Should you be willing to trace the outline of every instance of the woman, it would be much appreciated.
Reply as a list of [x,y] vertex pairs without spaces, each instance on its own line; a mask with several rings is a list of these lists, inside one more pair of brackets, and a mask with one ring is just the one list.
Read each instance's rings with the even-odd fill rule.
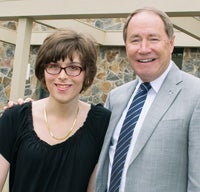
[[79,192],[86,191],[90,177],[97,162],[110,116],[110,111],[104,108],[100,105],[94,105],[83,102],[79,100],[79,94],[87,89],[92,83],[97,70],[96,65],[97,55],[95,42],[89,37],[83,34],[79,34],[70,30],[59,30],[54,33],[45,39],[39,50],[35,66],[35,72],[36,76],[41,83],[49,92],[49,97],[40,100],[17,105],[5,111],[0,120],[0,192],[2,189],[8,172],[10,169],[9,187],[11,192],[62,192],[67,191]]

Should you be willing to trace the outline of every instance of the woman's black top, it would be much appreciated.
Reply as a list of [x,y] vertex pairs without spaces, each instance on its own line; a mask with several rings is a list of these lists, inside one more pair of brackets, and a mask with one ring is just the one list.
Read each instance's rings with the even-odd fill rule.
[[98,159],[110,118],[110,112],[101,105],[92,105],[87,117],[82,127],[72,136],[65,141],[61,143],[53,145],[50,145],[39,138],[33,128],[32,109],[32,105],[30,101],[21,106],[14,106],[13,108],[6,110],[0,119],[0,153],[10,162],[10,171],[9,186],[11,192],[86,192],[87,187],[90,176],[98,160]]

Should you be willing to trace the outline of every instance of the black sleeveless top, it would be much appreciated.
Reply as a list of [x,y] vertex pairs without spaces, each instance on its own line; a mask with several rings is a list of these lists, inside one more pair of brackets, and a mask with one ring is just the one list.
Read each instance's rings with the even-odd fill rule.
[[97,162],[103,142],[104,137],[107,129],[110,117],[110,112],[101,105],[92,105],[84,124],[76,133],[65,141],[61,143],[53,145],[49,145],[38,137],[33,128],[32,109],[32,105],[30,101],[21,106],[14,106],[13,108],[6,110],[0,119],[0,152],[10,163],[10,171],[9,186],[11,192],[86,192],[87,187],[90,176]]

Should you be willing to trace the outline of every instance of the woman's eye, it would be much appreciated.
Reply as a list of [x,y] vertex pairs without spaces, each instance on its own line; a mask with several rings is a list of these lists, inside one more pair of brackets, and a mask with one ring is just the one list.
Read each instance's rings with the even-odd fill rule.
[[48,68],[54,68],[55,69],[60,68],[60,66],[55,64],[56,65],[52,64],[48,66],[50,67]]
[[79,70],[79,67],[77,66],[69,66],[68,68],[71,70]]

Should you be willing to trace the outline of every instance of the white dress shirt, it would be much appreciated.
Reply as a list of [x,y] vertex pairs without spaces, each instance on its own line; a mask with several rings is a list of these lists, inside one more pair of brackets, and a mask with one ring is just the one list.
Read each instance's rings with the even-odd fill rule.
[[[122,175],[122,179],[120,188],[120,192],[123,192],[125,188],[125,183],[127,170],[129,165],[131,155],[138,137],[141,127],[146,115],[158,92],[164,80],[172,65],[171,62],[170,64],[163,74],[158,78],[150,83],[152,88],[149,91],[145,102],[138,120],[136,125],[134,129],[134,133],[131,142],[127,155]],[[112,138],[110,147],[109,152],[109,170],[108,179],[107,190],[109,187],[110,181],[111,171],[113,160],[118,138],[124,121],[126,115],[133,99],[136,94],[141,83],[143,83],[139,77],[139,82],[137,86],[129,101],[127,106],[124,111],[120,120],[117,125]]]

